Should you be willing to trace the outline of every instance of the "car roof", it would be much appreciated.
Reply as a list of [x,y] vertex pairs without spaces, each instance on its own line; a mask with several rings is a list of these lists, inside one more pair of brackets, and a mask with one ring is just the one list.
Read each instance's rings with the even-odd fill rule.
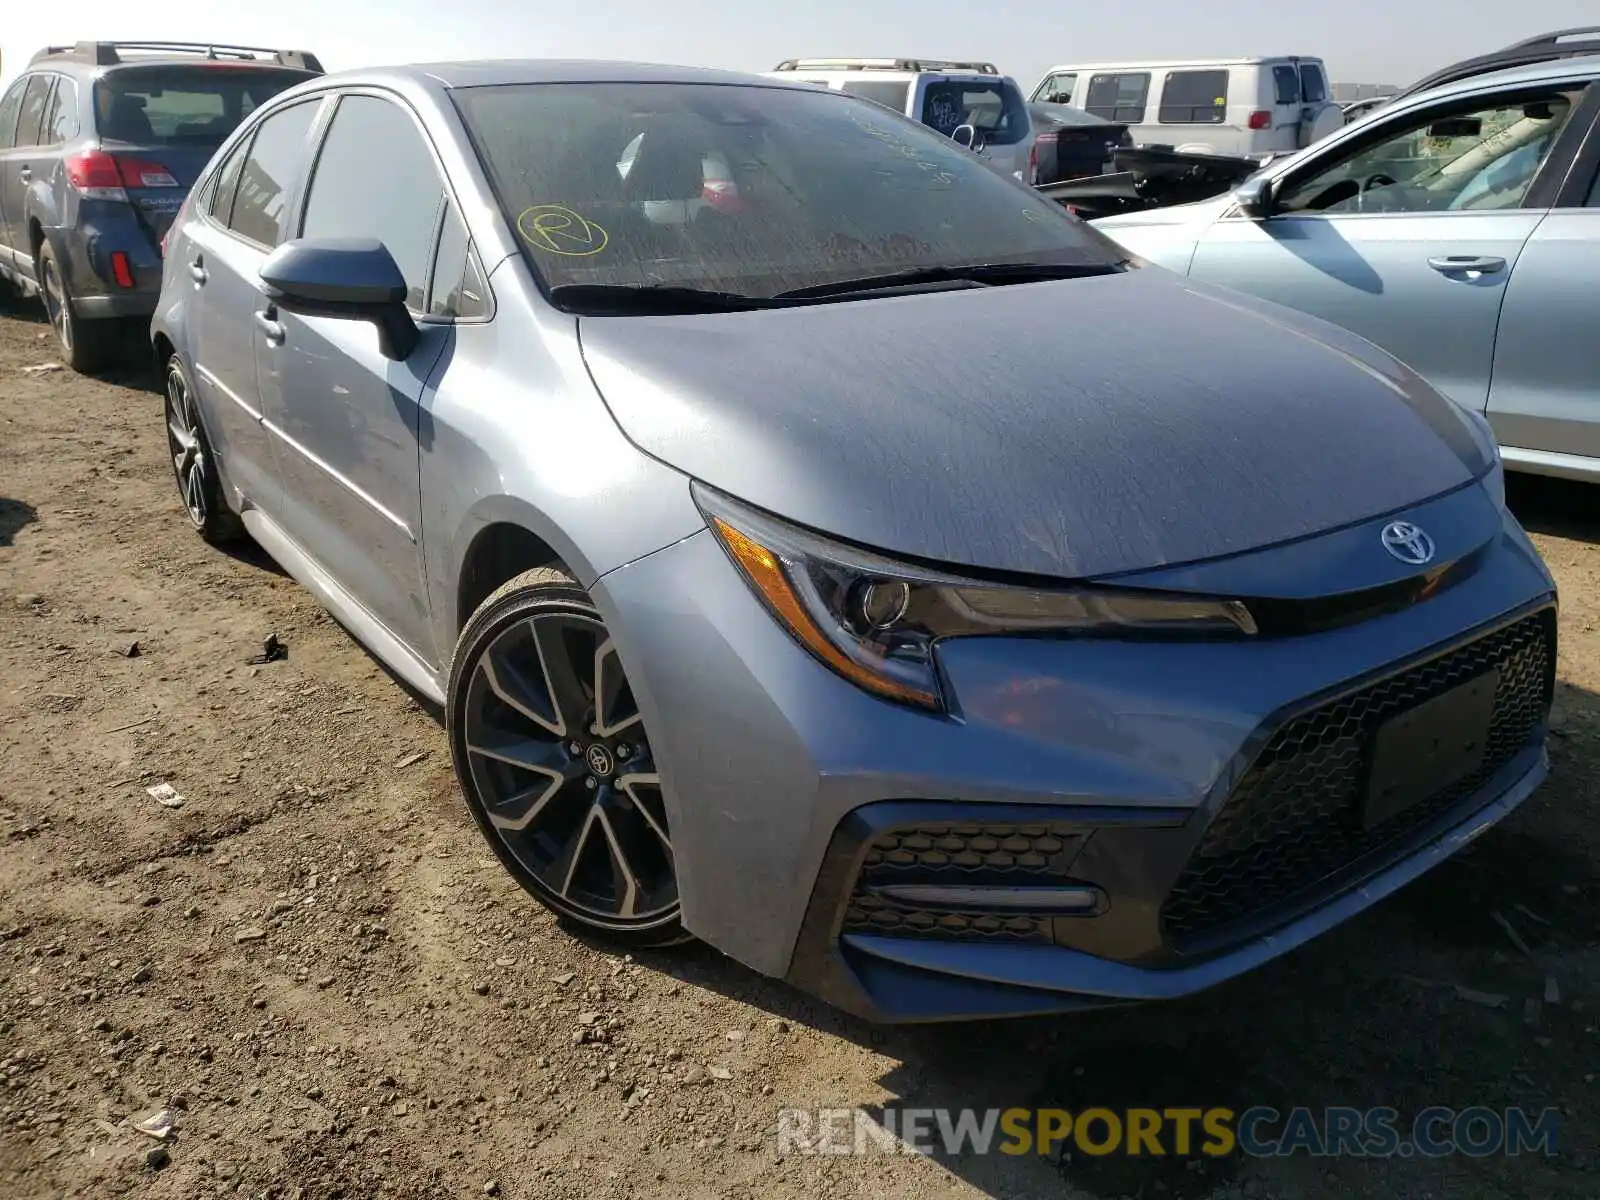
[[1437,70],[1401,90],[1399,95],[1405,97],[1431,90],[1442,85],[1483,76],[1504,69],[1550,63],[1593,55],[1600,51],[1600,26],[1587,26],[1554,31],[1532,37],[1495,51],[1463,60]]
[[1404,91],[1391,98],[1390,103],[1400,100],[1408,101],[1426,96],[1430,99],[1443,98],[1458,94],[1469,94],[1485,86],[1497,87],[1522,83],[1535,84],[1600,74],[1600,53],[1552,59],[1532,64],[1473,74],[1431,87],[1418,86]]
[[342,82],[359,78],[369,81],[431,82],[450,88],[542,83],[566,83],[589,82],[711,84],[775,87],[782,85],[769,77],[751,73],[640,62],[580,59],[504,59],[440,62],[347,72],[326,77],[332,82]]
[[1061,64],[1050,67],[1046,73],[1141,69],[1185,69],[1215,67],[1252,66],[1298,62],[1323,63],[1321,56],[1305,55],[1273,55],[1182,60],[1124,60]]
[[27,70],[44,69],[72,73],[74,68],[88,74],[100,74],[138,67],[190,65],[211,69],[219,67],[258,68],[297,71],[312,75],[322,75],[323,68],[317,56],[307,51],[213,43],[100,40],[79,42],[69,45],[49,45],[32,54]]

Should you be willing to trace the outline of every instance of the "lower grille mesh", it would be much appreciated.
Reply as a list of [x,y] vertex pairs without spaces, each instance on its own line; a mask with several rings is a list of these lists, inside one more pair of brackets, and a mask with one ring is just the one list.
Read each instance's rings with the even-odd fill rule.
[[[1415,832],[1470,796],[1535,740],[1544,724],[1552,697],[1555,630],[1555,612],[1546,610],[1288,721],[1273,735],[1214,819],[1162,906],[1163,931],[1173,945],[1216,935],[1232,923],[1266,911]],[[1500,671],[1485,759],[1477,772],[1369,830],[1357,821],[1375,730],[1386,721],[1492,669]]]
[[1051,942],[1052,928],[1049,917],[986,912],[923,909],[876,894],[873,889],[884,884],[1047,885],[1059,883],[1082,844],[1083,834],[1046,824],[958,824],[906,826],[880,833],[868,849],[845,915],[842,932],[926,937],[968,941]]

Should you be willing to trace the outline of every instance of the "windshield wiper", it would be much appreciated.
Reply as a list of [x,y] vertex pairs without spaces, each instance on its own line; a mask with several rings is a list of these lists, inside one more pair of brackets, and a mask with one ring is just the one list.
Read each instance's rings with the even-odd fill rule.
[[748,311],[786,307],[826,298],[941,286],[985,287],[1003,284],[1090,277],[1118,273],[1116,264],[1060,264],[1022,263],[920,268],[849,279],[784,291],[767,298],[680,285],[566,284],[550,288],[549,298],[562,309],[593,315],[670,315]]
[[728,292],[673,285],[567,284],[551,287],[549,299],[563,309],[579,311],[589,315],[671,315],[744,311],[775,307],[771,302],[760,298]]
[[983,286],[1090,277],[1118,273],[1120,268],[1113,264],[1071,264],[1022,263],[1018,264],[976,264],[961,266],[919,268],[843,280],[776,293],[773,300],[797,300],[912,287],[931,284],[960,283]]

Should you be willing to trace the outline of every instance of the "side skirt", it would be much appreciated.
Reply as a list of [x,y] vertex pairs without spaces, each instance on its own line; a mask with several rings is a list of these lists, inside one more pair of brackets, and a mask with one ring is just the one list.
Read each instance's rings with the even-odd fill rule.
[[385,664],[418,693],[440,706],[445,705],[445,695],[433,670],[368,611],[258,508],[245,508],[241,518],[248,532],[292,577],[314,595],[332,615]]

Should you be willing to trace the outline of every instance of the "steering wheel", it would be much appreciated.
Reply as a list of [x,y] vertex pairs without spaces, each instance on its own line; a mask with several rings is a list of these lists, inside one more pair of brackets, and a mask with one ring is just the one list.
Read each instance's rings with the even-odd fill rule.
[[1361,189],[1363,193],[1382,186],[1395,186],[1398,181],[1384,173],[1376,173],[1369,176],[1363,183]]

